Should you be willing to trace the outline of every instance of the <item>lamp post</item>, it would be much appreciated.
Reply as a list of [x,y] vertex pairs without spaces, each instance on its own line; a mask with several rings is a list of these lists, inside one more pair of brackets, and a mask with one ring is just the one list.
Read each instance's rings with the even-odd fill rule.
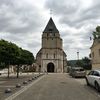
[[79,50],[77,53],[77,59],[79,62]]
[[79,68],[79,51],[77,51],[77,65]]

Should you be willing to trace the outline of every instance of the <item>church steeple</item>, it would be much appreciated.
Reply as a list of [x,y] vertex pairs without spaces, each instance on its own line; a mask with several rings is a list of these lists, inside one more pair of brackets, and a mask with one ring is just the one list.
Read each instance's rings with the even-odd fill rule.
[[52,17],[50,17],[50,20],[49,20],[47,25],[44,30],[43,33],[59,33],[59,32],[54,23],[52,19]]

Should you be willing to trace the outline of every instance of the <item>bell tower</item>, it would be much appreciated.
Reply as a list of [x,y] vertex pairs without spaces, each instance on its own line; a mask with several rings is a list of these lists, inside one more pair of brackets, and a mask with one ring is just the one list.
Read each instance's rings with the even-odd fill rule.
[[38,53],[37,52],[37,57],[36,57],[38,62],[41,67],[41,71],[44,72],[62,72],[64,71],[64,67],[65,65],[64,60],[66,59],[66,55],[63,50],[62,44],[62,40],[59,33],[58,29],[56,27],[55,22],[54,24],[53,20],[51,16],[43,32],[42,37],[42,47]]
[[57,48],[62,49],[62,38],[61,40],[59,32],[54,23],[52,19],[51,17],[48,23],[43,32],[42,39],[42,48],[47,48],[51,49],[49,48],[54,49],[56,48],[57,50]]

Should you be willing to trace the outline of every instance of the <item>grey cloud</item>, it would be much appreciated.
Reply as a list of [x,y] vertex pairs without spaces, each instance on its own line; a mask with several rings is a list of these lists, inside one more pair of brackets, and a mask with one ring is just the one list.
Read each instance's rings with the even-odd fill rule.
[[74,27],[79,28],[83,25],[90,23],[93,23],[99,19],[100,13],[100,9],[99,11],[100,7],[100,0],[91,0],[92,2],[91,6],[87,8],[83,8],[82,5],[83,5],[81,1],[82,0],[76,0],[78,1],[72,0],[66,0],[68,1],[64,0],[60,0],[58,3],[57,0],[50,0],[50,1],[48,0],[46,3],[46,7],[49,8],[53,9],[56,17],[57,16],[59,15],[60,17],[60,23],[69,25],[70,27]]
[[[46,15],[45,11],[46,11],[51,8],[53,11],[53,16],[55,16],[55,20],[57,18],[56,22],[57,21],[59,28],[60,34],[63,40],[64,44],[64,48],[65,52],[67,52],[69,56],[68,58],[70,58],[70,56],[72,56],[71,58],[75,59],[76,52],[78,50],[84,54],[82,56],[88,55],[89,49],[90,45],[91,47],[91,42],[89,39],[89,38],[92,34],[92,33],[95,29],[96,26],[100,24],[100,0],[91,0],[92,2],[92,4],[88,6],[90,7],[85,8],[82,3],[83,0],[46,0],[45,4],[40,4],[45,6],[43,9],[36,5],[36,6],[26,3],[27,0],[0,0],[0,38],[3,38],[18,44],[20,46],[31,51],[35,54],[40,48],[40,44],[41,40],[40,39],[43,29],[44,29],[47,22],[44,22],[45,19],[46,21]],[[44,13],[45,16],[43,16],[41,11],[44,11],[45,15]],[[29,0],[34,3],[38,1],[32,0],[33,1]],[[72,52],[75,52],[74,56],[72,53]]]
[[58,15],[61,14],[66,14],[64,15],[68,14],[72,14],[70,13],[76,12],[79,7],[80,2],[81,1],[77,0],[77,2],[74,0],[66,0],[68,1],[64,0],[58,0],[60,1],[54,0],[47,0],[46,5],[45,3],[45,7],[50,9],[50,8],[54,11],[52,12]]
[[[38,41],[32,41],[29,43],[27,43],[27,47],[30,48],[36,48],[40,45],[40,41],[36,40]],[[35,43],[34,44],[34,42],[35,42]]]
[[65,51],[67,51],[72,57],[72,52],[76,52],[78,49],[81,53],[82,52],[81,56],[85,56],[88,55],[86,56],[90,55],[88,54],[90,50],[90,48],[92,44],[92,42],[90,40],[90,36],[92,36],[92,33],[95,29],[97,25],[100,25],[100,0],[89,0],[91,3],[88,5],[87,3],[89,2],[86,2],[86,5],[82,3],[84,2],[81,2],[85,0],[66,0],[68,1],[64,0],[60,0],[60,2],[57,1],[59,0],[48,0],[45,5],[46,5],[45,7],[50,9],[51,8],[53,10],[54,16],[58,17],[59,15],[59,21],[58,19],[60,26],[65,26],[65,29],[63,30],[61,35],[64,41],[64,47]]
[[0,29],[2,32],[17,33],[26,33],[34,31],[37,31],[39,27],[40,27],[42,22],[41,23],[41,18],[38,12],[38,8],[37,10],[34,6],[26,4],[23,4],[23,1],[21,4],[21,0],[19,4],[19,0],[10,0],[8,3],[8,0],[3,0],[5,1],[0,2]]

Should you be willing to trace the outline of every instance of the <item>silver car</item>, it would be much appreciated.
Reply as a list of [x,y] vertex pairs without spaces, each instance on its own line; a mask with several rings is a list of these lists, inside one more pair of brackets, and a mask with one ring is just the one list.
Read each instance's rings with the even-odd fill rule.
[[100,70],[92,70],[92,72],[91,70],[87,76],[86,74],[86,79],[87,85],[91,85],[96,88],[97,91],[100,91]]
[[73,77],[85,77],[86,75],[86,71],[81,67],[73,67],[71,70],[70,75]]

